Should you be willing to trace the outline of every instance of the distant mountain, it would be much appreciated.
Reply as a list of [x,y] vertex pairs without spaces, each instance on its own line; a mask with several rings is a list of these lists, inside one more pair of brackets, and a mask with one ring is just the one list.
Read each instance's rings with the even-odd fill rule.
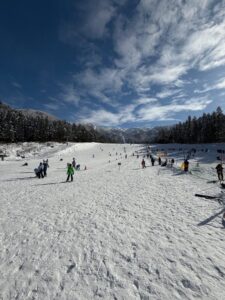
[[[111,128],[95,126],[95,125],[87,123],[88,124],[76,124],[75,122],[74,126],[75,130],[73,138],[70,140],[89,141],[109,142],[116,143],[150,143],[154,141],[157,136],[159,131],[163,127],[149,128],[130,128],[126,129],[120,128]],[[31,109],[15,109],[1,102],[0,103],[0,112],[8,111],[9,112],[13,112],[17,114],[22,113],[26,120],[26,117],[30,117],[34,119],[38,118],[43,119],[47,118],[49,122],[56,121],[60,123],[59,127],[68,127],[73,126],[66,122],[65,124],[54,116],[42,111]],[[70,135],[71,128],[64,138],[65,132],[63,128],[61,133],[60,131],[60,137],[56,137],[56,139],[59,138],[59,140],[67,139]]]
[[130,128],[126,129],[116,128],[112,128],[96,127],[96,131],[107,139],[111,138],[114,141],[118,143],[148,143],[153,142],[153,141],[157,135],[161,127],[149,128]]
[[50,121],[54,121],[59,120],[58,118],[53,115],[50,114],[42,111],[31,109],[17,109],[15,110],[19,111],[26,116],[38,117],[42,117],[46,118],[47,117]]
[[24,116],[38,117],[46,118],[46,117],[51,121],[55,121],[59,120],[58,118],[46,112],[32,109],[20,109],[12,108],[6,104],[0,101],[0,110],[4,110],[13,111],[21,112]]

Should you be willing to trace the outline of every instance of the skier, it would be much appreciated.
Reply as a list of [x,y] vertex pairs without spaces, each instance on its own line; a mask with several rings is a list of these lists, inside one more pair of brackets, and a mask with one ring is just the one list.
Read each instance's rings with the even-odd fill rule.
[[221,163],[217,165],[216,168],[219,181],[223,181],[223,168]]
[[145,160],[143,158],[141,163],[142,165],[143,170],[145,168],[146,168]]
[[77,167],[76,166],[76,162],[74,157],[72,163],[73,168]]
[[159,155],[158,160],[158,164],[161,165],[161,157]]
[[189,162],[186,158],[184,161],[184,171],[187,172],[188,172],[189,166]]
[[72,164],[68,163],[67,166],[67,174],[68,176],[66,181],[68,182],[70,177],[71,177],[71,183],[73,180],[74,170]]

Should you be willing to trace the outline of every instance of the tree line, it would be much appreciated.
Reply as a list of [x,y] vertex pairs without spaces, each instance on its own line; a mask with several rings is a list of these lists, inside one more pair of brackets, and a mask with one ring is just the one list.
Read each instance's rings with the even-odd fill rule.
[[[8,143],[17,142],[46,142],[50,141],[63,142],[91,142],[114,143],[123,142],[120,131],[112,130],[109,132],[103,129],[99,130],[95,129],[93,125],[72,124],[68,122],[60,120],[53,120],[42,113],[35,115],[27,114],[19,110],[13,109],[7,105],[0,102],[0,142]],[[140,129],[137,134],[140,138],[136,137],[135,143],[143,143],[143,135],[145,138],[146,143],[206,143],[225,142],[225,116],[221,108],[219,106],[214,113],[208,114],[205,113],[199,118],[189,116],[185,122],[181,122],[175,125],[168,127],[160,127],[154,128],[146,135],[145,131]],[[132,136],[128,133],[124,132],[127,142],[134,142]]]
[[43,115],[33,116],[28,114],[24,114],[22,111],[14,109],[0,102],[0,142],[10,143],[15,142],[45,142],[49,141],[64,142],[70,141],[73,142],[113,142],[109,137],[105,137],[95,130],[93,126],[90,125],[72,124],[68,122],[60,120],[50,120],[47,116]]
[[154,139],[154,143],[185,143],[189,144],[194,143],[216,143],[225,142],[225,116],[220,106],[213,112],[208,114],[204,113],[201,117],[198,118],[189,116],[185,122],[180,122],[173,126],[169,127],[165,127],[159,128],[157,135]]

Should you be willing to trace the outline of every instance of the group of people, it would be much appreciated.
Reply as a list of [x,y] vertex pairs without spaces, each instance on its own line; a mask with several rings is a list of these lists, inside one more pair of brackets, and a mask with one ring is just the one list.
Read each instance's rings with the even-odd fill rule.
[[[167,157],[163,163],[162,162],[160,155],[158,158],[158,164],[163,167],[166,166],[167,166],[168,162]],[[150,158],[152,166],[154,166],[156,159],[151,155],[150,154]],[[146,168],[146,163],[143,157],[141,164],[142,166],[142,168]],[[170,165],[172,168],[175,161],[173,158],[170,160],[169,161]],[[185,169],[186,172],[188,169],[187,167],[187,170]]]
[[48,159],[47,160],[43,160],[43,162],[40,162],[39,166],[38,167],[34,169],[34,171],[36,175],[39,179],[42,178],[47,177],[47,169],[49,168]]

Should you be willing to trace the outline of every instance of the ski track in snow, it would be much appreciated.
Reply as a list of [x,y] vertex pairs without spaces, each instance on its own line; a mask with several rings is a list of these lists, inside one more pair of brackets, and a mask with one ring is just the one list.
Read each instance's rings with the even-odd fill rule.
[[[30,159],[28,167],[22,167],[22,161],[10,161],[0,162],[0,187],[1,195],[0,206],[1,210],[0,219],[0,299],[115,299],[223,299],[225,295],[225,281],[224,238],[225,230],[221,222],[221,214],[207,223],[207,219],[222,211],[223,207],[216,202],[194,197],[195,192],[206,190],[213,194],[221,192],[217,184],[209,184],[200,177],[205,174],[213,179],[216,160],[211,164],[206,164],[199,177],[189,174],[184,174],[177,169],[171,170],[157,166],[152,167],[146,158],[147,168],[143,170],[140,167],[141,155],[138,159],[130,154],[141,149],[138,145],[125,145],[129,159],[124,159],[123,145],[93,144],[84,148],[73,146],[56,152],[53,148],[50,158],[48,177],[43,179],[33,178],[33,170],[41,159]],[[66,183],[66,162],[71,160],[74,155],[83,168],[87,164],[88,171],[75,172],[73,183]],[[122,154],[122,159],[114,160],[120,157],[115,155],[116,151]],[[117,163],[121,161],[122,165],[119,171]],[[59,161],[59,157],[63,157],[63,161]],[[107,154],[112,152],[112,158]]]

